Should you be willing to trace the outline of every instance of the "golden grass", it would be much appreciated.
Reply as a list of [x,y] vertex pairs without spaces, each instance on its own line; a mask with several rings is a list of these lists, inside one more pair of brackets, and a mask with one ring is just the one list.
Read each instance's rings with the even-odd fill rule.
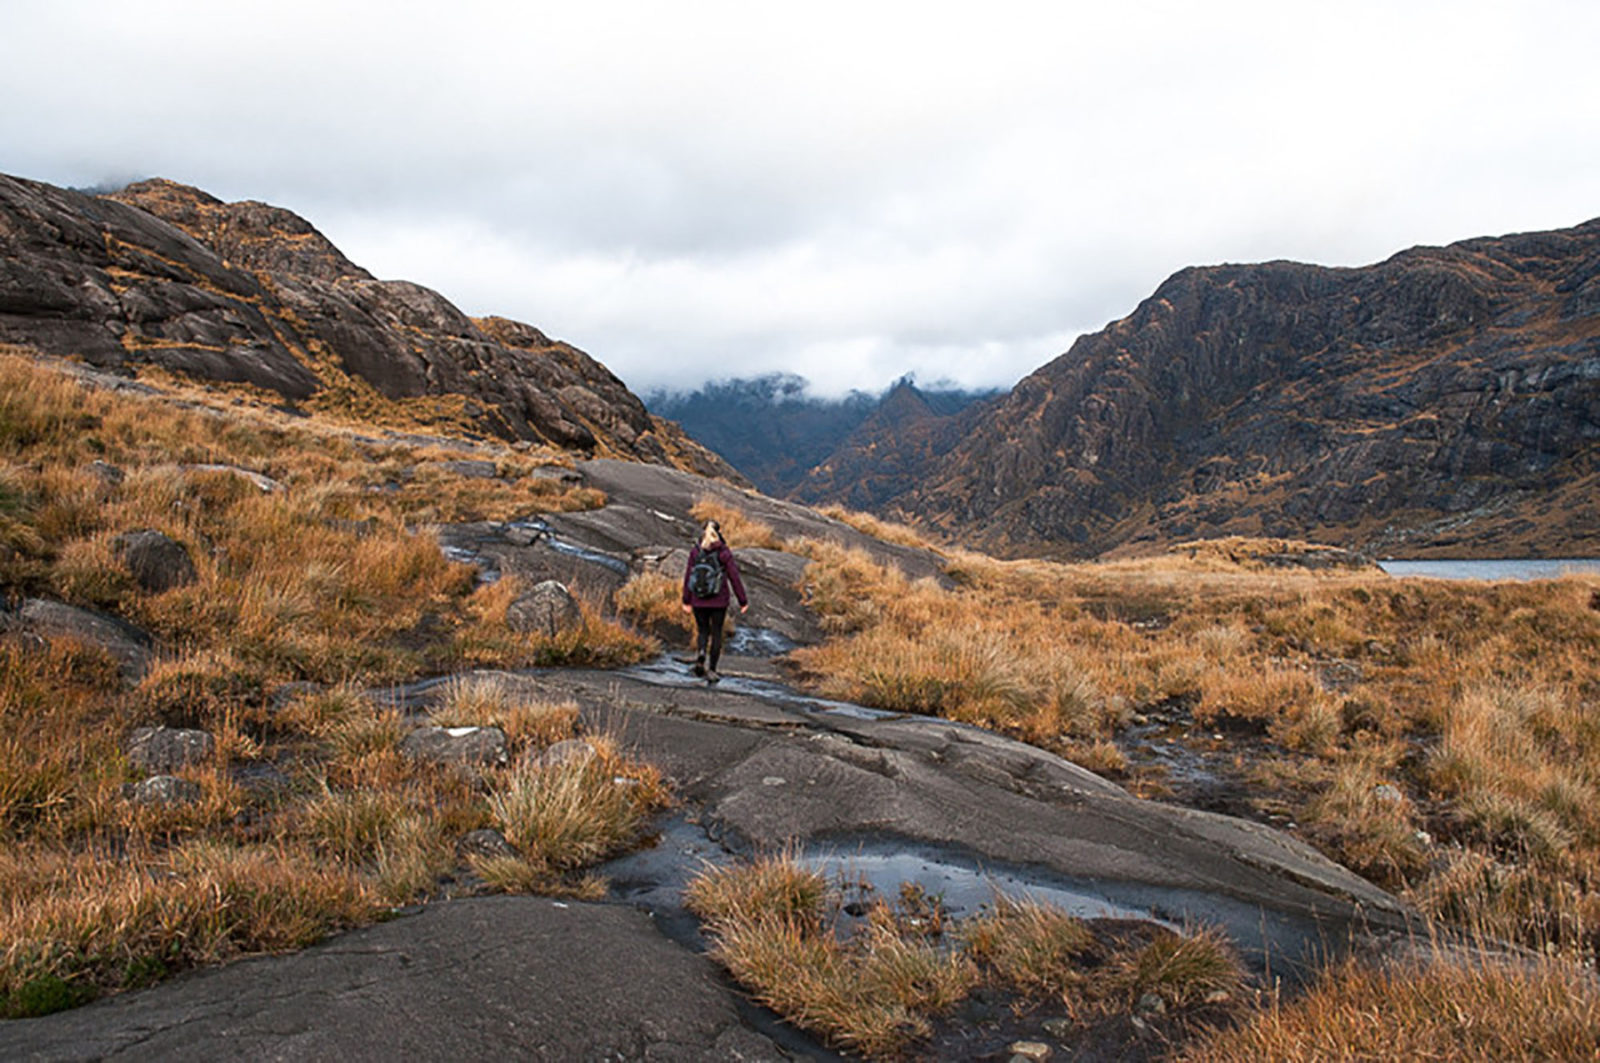
[[[1485,585],[1391,578],[1370,571],[1279,569],[1259,561],[1266,554],[1305,550],[1304,544],[1238,541],[1143,559],[1070,565],[1039,561],[1011,562],[946,550],[953,590],[909,578],[863,553],[829,543],[790,544],[810,559],[804,592],[832,638],[791,655],[802,677],[825,694],[898,711],[930,713],[990,726],[1160,793],[1160,783],[1131,768],[1115,739],[1129,720],[1147,713],[1182,716],[1196,740],[1229,753],[1242,791],[1336,858],[1444,918],[1465,914],[1540,947],[1555,943],[1528,913],[1524,894],[1562,898],[1558,947],[1587,954],[1600,940],[1600,845],[1600,583],[1591,578]],[[1488,860],[1494,871],[1473,887],[1465,874],[1433,888],[1434,877],[1449,874],[1457,845]],[[1532,877],[1513,891],[1491,883]]]
[[433,713],[434,721],[441,726],[494,726],[505,732],[513,756],[543,748],[576,734],[579,706],[572,700],[553,701],[527,691],[506,674],[478,673],[452,679],[446,687],[442,703]]
[[713,942],[712,955],[759,1001],[838,1046],[877,1059],[903,1058],[934,1032],[936,1022],[982,985],[1010,993],[1018,1012],[1046,1002],[1087,1018],[1132,1007],[1144,993],[1158,993],[1173,1008],[1184,1009],[1239,992],[1244,977],[1231,951],[1214,930],[1183,936],[1159,929],[1127,941],[1100,937],[1084,922],[1048,906],[999,896],[986,912],[963,921],[952,921],[938,902],[912,883],[903,883],[897,899],[876,901],[859,927],[843,933],[838,919],[843,899],[839,886],[802,864],[794,849],[748,862],[708,869],[689,884],[684,901],[703,921]]
[[631,574],[626,583],[614,593],[614,603],[619,614],[628,618],[644,630],[689,635],[695,631],[693,617],[682,610],[682,579],[660,571],[642,571]]
[[1380,966],[1347,959],[1324,972],[1309,993],[1294,1002],[1276,1005],[1235,1029],[1219,1032],[1185,1049],[1178,1057],[1196,1063],[1269,1060],[1309,1063],[1317,1061],[1416,1059],[1443,1060],[1576,1060],[1600,1058],[1600,990],[1592,973],[1552,959],[1512,962],[1494,958],[1443,957]]
[[690,509],[691,517],[702,523],[716,519],[721,528],[723,537],[732,548],[764,548],[778,550],[784,549],[784,545],[770,525],[723,501],[712,497],[700,497]]
[[[221,417],[155,399],[98,391],[25,359],[0,352],[0,586],[8,595],[54,597],[120,615],[156,634],[160,652],[144,676],[130,685],[106,653],[62,637],[0,636],[0,1014],[35,1014],[242,952],[298,947],[333,929],[375,920],[389,906],[438,895],[452,875],[472,888],[455,843],[536,792],[541,825],[517,824],[538,873],[493,887],[596,892],[587,863],[637,837],[641,815],[666,800],[661,777],[598,734],[592,769],[537,771],[526,758],[580,731],[575,704],[543,700],[490,674],[463,679],[446,690],[440,721],[502,727],[520,767],[471,772],[415,761],[399,750],[414,722],[366,698],[361,688],[467,666],[630,662],[655,651],[654,645],[583,602],[584,623],[555,638],[527,637],[506,627],[506,607],[520,589],[513,579],[477,588],[471,568],[445,560],[425,521],[500,518],[598,504],[599,496],[529,474],[561,456],[537,450],[496,451],[497,480],[452,476],[441,463],[482,454],[467,446],[371,441],[326,418],[289,421],[250,398]],[[201,727],[216,739],[212,757],[173,773],[198,789],[198,799],[138,805],[127,792],[142,777],[122,753],[130,731],[148,725]],[[160,530],[187,548],[197,572],[195,582],[155,594],[141,589],[114,555],[115,535],[142,527]],[[321,684],[279,705],[270,694],[285,679]],[[185,388],[185,400],[220,407],[232,392]],[[560,826],[561,801],[574,824],[588,804],[596,827]],[[252,470],[277,484],[267,491],[245,476],[200,464]],[[97,459],[118,467],[121,479],[90,466]]]
[[933,550],[938,549],[923,533],[910,526],[882,519],[873,515],[837,505],[827,505],[816,510],[822,515],[841,522],[881,541],[920,549]]
[[[667,795],[660,775],[652,768],[620,753],[613,742],[599,737],[590,741],[595,755],[549,762],[525,757],[510,768],[502,786],[489,796],[491,816],[536,880],[547,881],[585,867],[627,848],[637,840],[646,816],[664,804]],[[489,870],[504,875],[506,868],[490,863]]]

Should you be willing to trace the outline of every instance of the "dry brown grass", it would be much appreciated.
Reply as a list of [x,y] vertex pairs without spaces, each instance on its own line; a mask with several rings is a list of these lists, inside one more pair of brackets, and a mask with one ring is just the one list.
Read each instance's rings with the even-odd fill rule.
[[1181,936],[1167,931],[1098,935],[1086,923],[1048,906],[999,896],[986,912],[958,923],[915,884],[902,884],[898,898],[876,900],[861,924],[846,934],[837,919],[844,899],[838,885],[800,863],[796,850],[709,870],[690,883],[685,899],[714,940],[712,955],[761,1002],[840,1047],[879,1059],[903,1058],[934,1032],[936,1023],[981,985],[1010,994],[1019,1013],[1041,1003],[1063,1008],[1085,1020],[1129,1010],[1145,993],[1157,993],[1173,1008],[1184,1011],[1215,997],[1237,995],[1244,981],[1237,959],[1213,930]]
[[[1591,578],[1487,585],[1392,579],[1374,571],[1277,569],[1258,560],[1296,544],[1236,542],[1154,558],[1077,565],[1008,561],[948,550],[955,590],[909,581],[898,571],[834,544],[796,544],[811,560],[805,592],[833,638],[792,655],[803,676],[828,695],[902,711],[930,713],[986,724],[1111,774],[1131,771],[1140,786],[1160,792],[1160,780],[1146,782],[1115,743],[1122,726],[1145,713],[1181,714],[1197,741],[1234,748],[1232,767],[1242,791],[1333,856],[1444,918],[1466,918],[1531,944],[1592,953],[1600,938],[1600,721],[1600,583]],[[1558,944],[1528,911],[1530,895],[1559,899]],[[1456,874],[1455,846],[1489,861],[1488,875]]]
[[1600,992],[1592,973],[1552,959],[1514,963],[1492,958],[1466,959],[1456,956],[1377,966],[1349,959],[1325,971],[1305,997],[1272,1007],[1235,1029],[1217,1033],[1182,1052],[1180,1059],[1199,1062],[1276,1060],[1303,1063],[1350,1060],[1575,1060],[1600,1058]]
[[717,498],[701,497],[692,505],[690,512],[694,519],[703,523],[714,519],[719,523],[724,538],[730,546],[736,549],[743,547],[782,550],[784,545],[770,525],[749,515],[742,510]]
[[838,521],[885,542],[922,549],[933,550],[938,548],[923,533],[910,526],[882,519],[873,515],[853,510],[837,505],[828,505],[816,510],[822,515]]
[[692,635],[695,629],[692,617],[682,611],[682,580],[666,573],[657,571],[634,572],[625,584],[614,593],[614,603],[619,614],[627,617],[644,630],[677,635]]
[[[601,834],[550,820],[526,830],[537,871],[513,888],[595,892],[585,863],[636,837],[638,817],[666,799],[659,774],[622,754],[602,736],[588,736],[601,753],[574,786],[560,770],[500,769],[466,772],[409,759],[398,746],[415,723],[361,695],[361,687],[474,664],[617,663],[652,653],[654,645],[584,604],[584,624],[553,639],[521,636],[505,626],[515,580],[475,588],[472,569],[446,560],[421,521],[494,518],[595,504],[598,498],[528,474],[557,456],[535,451],[499,451],[496,480],[452,476],[440,462],[482,455],[467,447],[369,441],[324,418],[290,422],[250,402],[223,415],[92,389],[22,358],[0,355],[0,592],[58,598],[118,614],[156,634],[161,651],[146,675],[130,686],[106,653],[68,639],[0,634],[0,1015],[35,1014],[242,952],[298,947],[333,929],[374,920],[388,906],[437,895],[451,874],[470,883],[455,843],[537,789],[542,815],[594,816]],[[448,689],[442,721],[502,727],[519,762],[579,730],[575,705],[548,702],[485,675]],[[217,743],[212,757],[173,773],[198,789],[198,799],[138,805],[127,789],[142,778],[121,751],[132,728],[151,724],[204,728]],[[141,590],[114,556],[113,537],[132,528],[157,528],[188,548],[196,582],[157,594]],[[280,681],[310,679],[325,686],[279,705],[269,695]],[[277,482],[269,492],[238,473],[195,465],[247,468]],[[211,406],[228,393],[192,388],[187,398]],[[122,469],[119,481],[89,467],[97,459]]]

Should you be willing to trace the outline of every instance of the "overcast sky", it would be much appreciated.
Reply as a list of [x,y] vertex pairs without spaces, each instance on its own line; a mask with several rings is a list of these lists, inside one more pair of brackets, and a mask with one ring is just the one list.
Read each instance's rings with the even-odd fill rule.
[[638,390],[782,370],[810,377],[820,392],[880,388],[904,373],[971,386],[1007,386],[1132,307],[1184,265],[1287,258],[1333,265],[1369,264],[1411,245],[1575,224],[1600,214],[1600,4],[1587,0],[1267,2],[783,2],[500,3],[0,0],[0,171],[75,187],[163,175],[232,199],[261,199],[300,213],[373,274],[428,284],[470,313],[516,317],[587,350]]

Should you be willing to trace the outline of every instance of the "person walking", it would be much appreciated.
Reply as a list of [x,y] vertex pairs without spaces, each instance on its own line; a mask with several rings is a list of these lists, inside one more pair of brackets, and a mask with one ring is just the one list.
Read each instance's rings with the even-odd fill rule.
[[721,653],[724,623],[730,603],[730,589],[739,602],[741,612],[749,610],[748,598],[732,551],[724,540],[719,523],[713,519],[704,526],[698,542],[690,551],[682,587],[682,610],[693,613],[697,629],[694,674],[706,678],[711,685],[719,682],[721,678],[717,670]]

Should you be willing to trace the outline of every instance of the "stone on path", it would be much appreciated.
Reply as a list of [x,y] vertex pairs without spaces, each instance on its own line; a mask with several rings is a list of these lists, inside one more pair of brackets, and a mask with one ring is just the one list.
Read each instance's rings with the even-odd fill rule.
[[552,637],[581,626],[583,622],[583,615],[576,600],[566,586],[554,580],[544,580],[507,607],[507,624],[514,632]]
[[488,828],[479,828],[468,832],[457,845],[457,853],[463,858],[472,856],[485,857],[513,857],[517,855],[517,851],[499,830]]
[[508,758],[507,737],[504,731],[497,727],[423,727],[408,734],[399,744],[401,754],[417,760],[446,764],[475,766],[505,764]]

